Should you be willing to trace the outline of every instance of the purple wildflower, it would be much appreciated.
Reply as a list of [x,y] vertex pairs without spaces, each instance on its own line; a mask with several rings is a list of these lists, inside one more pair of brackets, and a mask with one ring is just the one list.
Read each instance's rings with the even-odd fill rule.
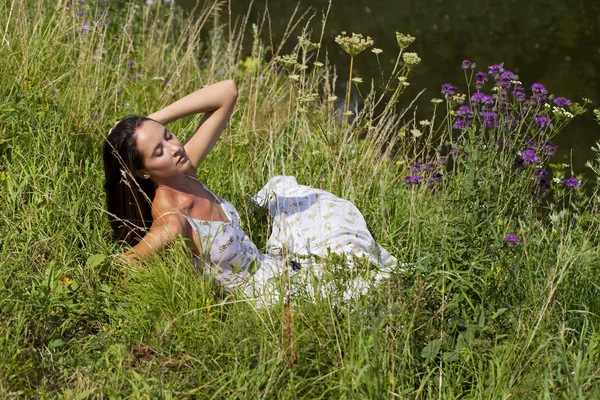
[[451,152],[452,157],[456,159],[460,154],[460,152],[461,152],[459,148],[453,148],[452,147]]
[[551,186],[550,185],[547,180],[542,178],[542,179],[539,180],[539,187],[541,191],[545,191],[550,189]]
[[151,6],[155,3],[154,2],[153,0],[146,0],[146,3],[144,3],[148,6]]
[[134,75],[135,79],[140,79],[142,76],[142,74],[138,73],[136,73],[135,77]]
[[473,114],[469,106],[463,105],[457,110],[457,115],[464,118],[472,118]]
[[88,23],[84,23],[82,26],[82,30],[86,32],[88,32],[90,29],[91,28],[89,24]]
[[77,17],[81,17],[85,15],[85,12],[83,11],[77,11],[76,14]]
[[222,70],[219,69],[218,71],[217,69],[215,73],[218,75],[222,75],[223,74]]
[[164,0],[164,3],[169,3],[172,1],[170,0]]
[[539,114],[534,117],[534,122],[537,124],[540,129],[542,129],[553,126],[549,118],[546,116]]
[[409,184],[421,184],[422,182],[422,178],[418,175],[410,175],[404,177],[404,183]]
[[511,81],[515,79],[515,74],[510,71],[504,71],[501,75],[498,81],[500,86],[508,90],[511,86]]
[[497,114],[494,112],[482,112],[481,114],[484,118],[484,122],[487,127],[491,127],[496,128],[498,127]]
[[579,180],[575,177],[570,177],[572,178],[565,179],[563,180],[563,184],[568,187],[571,188],[582,186]]
[[438,182],[442,180],[443,176],[443,174],[439,172],[435,172],[437,173],[434,173],[433,177],[433,181]]
[[438,158],[437,163],[440,165],[445,165],[447,162],[448,157],[446,156],[442,156]]
[[517,102],[524,102],[526,98],[525,92],[523,87],[519,86],[516,86],[513,90],[512,94]]
[[468,60],[466,60],[466,59],[462,61],[461,66],[462,69],[465,70],[471,67],[472,63]]
[[491,106],[493,105],[495,101],[493,97],[489,95],[480,92],[474,93],[471,98],[471,101],[477,104],[482,104]]
[[448,100],[455,94],[456,90],[456,88],[452,85],[447,83],[442,85],[442,88],[441,92],[445,97]]
[[504,63],[499,63],[501,64],[493,65],[489,66],[489,69],[488,73],[490,76],[494,76],[504,71],[503,69]]
[[487,82],[488,78],[488,76],[483,72],[478,72],[476,75],[476,89],[479,90],[484,86],[485,82]]
[[538,150],[545,153],[550,156],[554,156],[556,152],[557,148],[551,141],[545,141],[544,143],[540,144],[538,144]]
[[472,121],[468,120],[458,119],[453,126],[455,129],[459,129],[460,130],[465,129],[470,126],[471,122]]
[[524,165],[535,164],[538,160],[537,153],[533,150],[529,149],[527,150],[526,150],[521,153],[521,157],[523,160]]
[[435,165],[433,162],[430,162],[425,165],[425,170],[426,172],[430,172],[434,169]]
[[417,163],[416,163],[411,166],[411,171],[413,174],[416,173],[420,172],[421,168],[421,164]]
[[135,64],[136,64],[134,60],[129,60],[127,63],[127,65],[131,67],[135,66]]
[[538,83],[534,83],[531,88],[532,90],[533,96],[532,94],[532,99],[538,102],[543,102],[546,100],[548,92],[542,84]]
[[547,175],[547,171],[543,168],[539,168],[534,174],[534,176],[538,179],[545,178]]
[[512,233],[511,233],[504,236],[504,240],[509,247],[513,247],[519,244],[519,240],[516,234]]
[[114,94],[119,95],[121,94],[121,91],[118,89],[114,89]]
[[571,102],[567,99],[562,97],[558,97],[553,100],[553,103],[557,105],[563,107],[569,106]]

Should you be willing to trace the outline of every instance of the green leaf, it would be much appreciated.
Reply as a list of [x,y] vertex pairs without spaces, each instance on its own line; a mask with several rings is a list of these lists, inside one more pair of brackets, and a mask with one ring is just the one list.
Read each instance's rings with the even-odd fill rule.
[[96,254],[89,257],[86,262],[86,267],[90,268],[94,268],[95,267],[104,261],[106,257],[104,254]]
[[442,343],[440,339],[434,339],[425,346],[421,352],[421,357],[425,358],[425,363],[429,363],[436,357],[439,352],[441,347],[441,343]]
[[61,339],[56,339],[49,344],[51,348],[57,348],[64,345],[66,342]]
[[507,309],[508,308],[499,308],[491,317],[491,319],[494,320],[499,316],[503,314]]
[[88,398],[91,394],[92,392],[88,389],[85,390],[81,392],[76,396],[76,400],[82,400]]

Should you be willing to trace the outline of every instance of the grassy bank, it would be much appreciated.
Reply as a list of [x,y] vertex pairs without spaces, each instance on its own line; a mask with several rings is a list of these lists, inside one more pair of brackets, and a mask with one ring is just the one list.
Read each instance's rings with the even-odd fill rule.
[[[512,93],[519,77],[503,78],[504,70],[490,76],[486,68],[458,70],[447,79],[471,81],[463,86],[464,98],[447,86],[432,114],[395,107],[419,62],[409,49],[398,54],[398,68],[372,89],[354,76],[354,86],[365,98],[363,109],[346,109],[333,98],[335,75],[325,59],[326,50],[301,38],[293,56],[278,53],[268,35],[268,24],[225,26],[226,8],[209,2],[190,20],[173,3],[157,1],[152,5],[125,6],[91,0],[85,3],[58,1],[0,3],[0,342],[0,395],[4,398],[224,398],[463,398],[592,398],[600,396],[600,314],[598,181],[580,184],[567,165],[552,165],[550,139],[583,111],[587,101],[562,106],[526,81],[527,105]],[[225,293],[194,271],[189,255],[177,247],[139,267],[126,267],[117,261],[122,249],[113,243],[105,209],[101,147],[112,124],[129,113],[147,114],[208,83],[231,78],[237,82],[240,96],[230,124],[200,169],[199,178],[238,208],[251,237],[262,251],[269,231],[265,216],[248,208],[248,201],[273,174],[295,175],[300,183],[323,188],[354,202],[363,213],[375,238],[405,265],[372,292],[343,304],[332,297],[314,301],[302,298],[260,311],[239,297]],[[487,73],[483,91],[497,96],[479,103],[473,99],[480,69]],[[172,124],[180,139],[191,133],[199,120],[191,118]],[[346,275],[343,260],[332,258],[330,264],[335,282],[343,286]],[[370,47],[351,62],[378,62]],[[339,38],[351,55],[357,50],[351,38]],[[253,37],[252,49],[241,49],[242,37]],[[511,91],[491,90],[509,83]],[[410,46],[405,37],[399,37],[399,46]],[[598,172],[600,157],[589,164]],[[302,35],[300,24],[290,37]]]

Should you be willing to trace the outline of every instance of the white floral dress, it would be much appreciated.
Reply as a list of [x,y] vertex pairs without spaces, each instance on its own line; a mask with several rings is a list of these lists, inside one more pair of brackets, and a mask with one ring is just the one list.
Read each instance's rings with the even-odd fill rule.
[[346,255],[349,266],[360,265],[354,261],[365,260],[378,268],[368,282],[361,278],[355,280],[345,295],[351,296],[358,291],[362,293],[373,283],[387,276],[392,268],[397,267],[397,260],[375,242],[368,229],[363,216],[350,201],[341,199],[326,191],[298,184],[295,178],[290,176],[277,176],[270,179],[252,200],[259,205],[267,208],[273,225],[272,232],[267,242],[267,253],[261,253],[242,229],[238,212],[231,203],[213,194],[227,216],[229,221],[204,221],[185,216],[197,234],[203,249],[203,254],[196,258],[196,267],[216,280],[228,290],[241,289],[248,297],[261,298],[267,303],[275,302],[278,295],[275,282],[283,276],[288,277],[301,271],[308,272],[314,277],[319,275],[323,266],[318,260],[334,253]]

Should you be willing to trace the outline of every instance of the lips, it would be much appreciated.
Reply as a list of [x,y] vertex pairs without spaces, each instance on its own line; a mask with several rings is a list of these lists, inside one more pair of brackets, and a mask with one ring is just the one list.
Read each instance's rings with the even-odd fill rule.
[[182,162],[186,159],[186,155],[184,151],[181,156],[179,158],[177,162],[177,164],[178,164]]

